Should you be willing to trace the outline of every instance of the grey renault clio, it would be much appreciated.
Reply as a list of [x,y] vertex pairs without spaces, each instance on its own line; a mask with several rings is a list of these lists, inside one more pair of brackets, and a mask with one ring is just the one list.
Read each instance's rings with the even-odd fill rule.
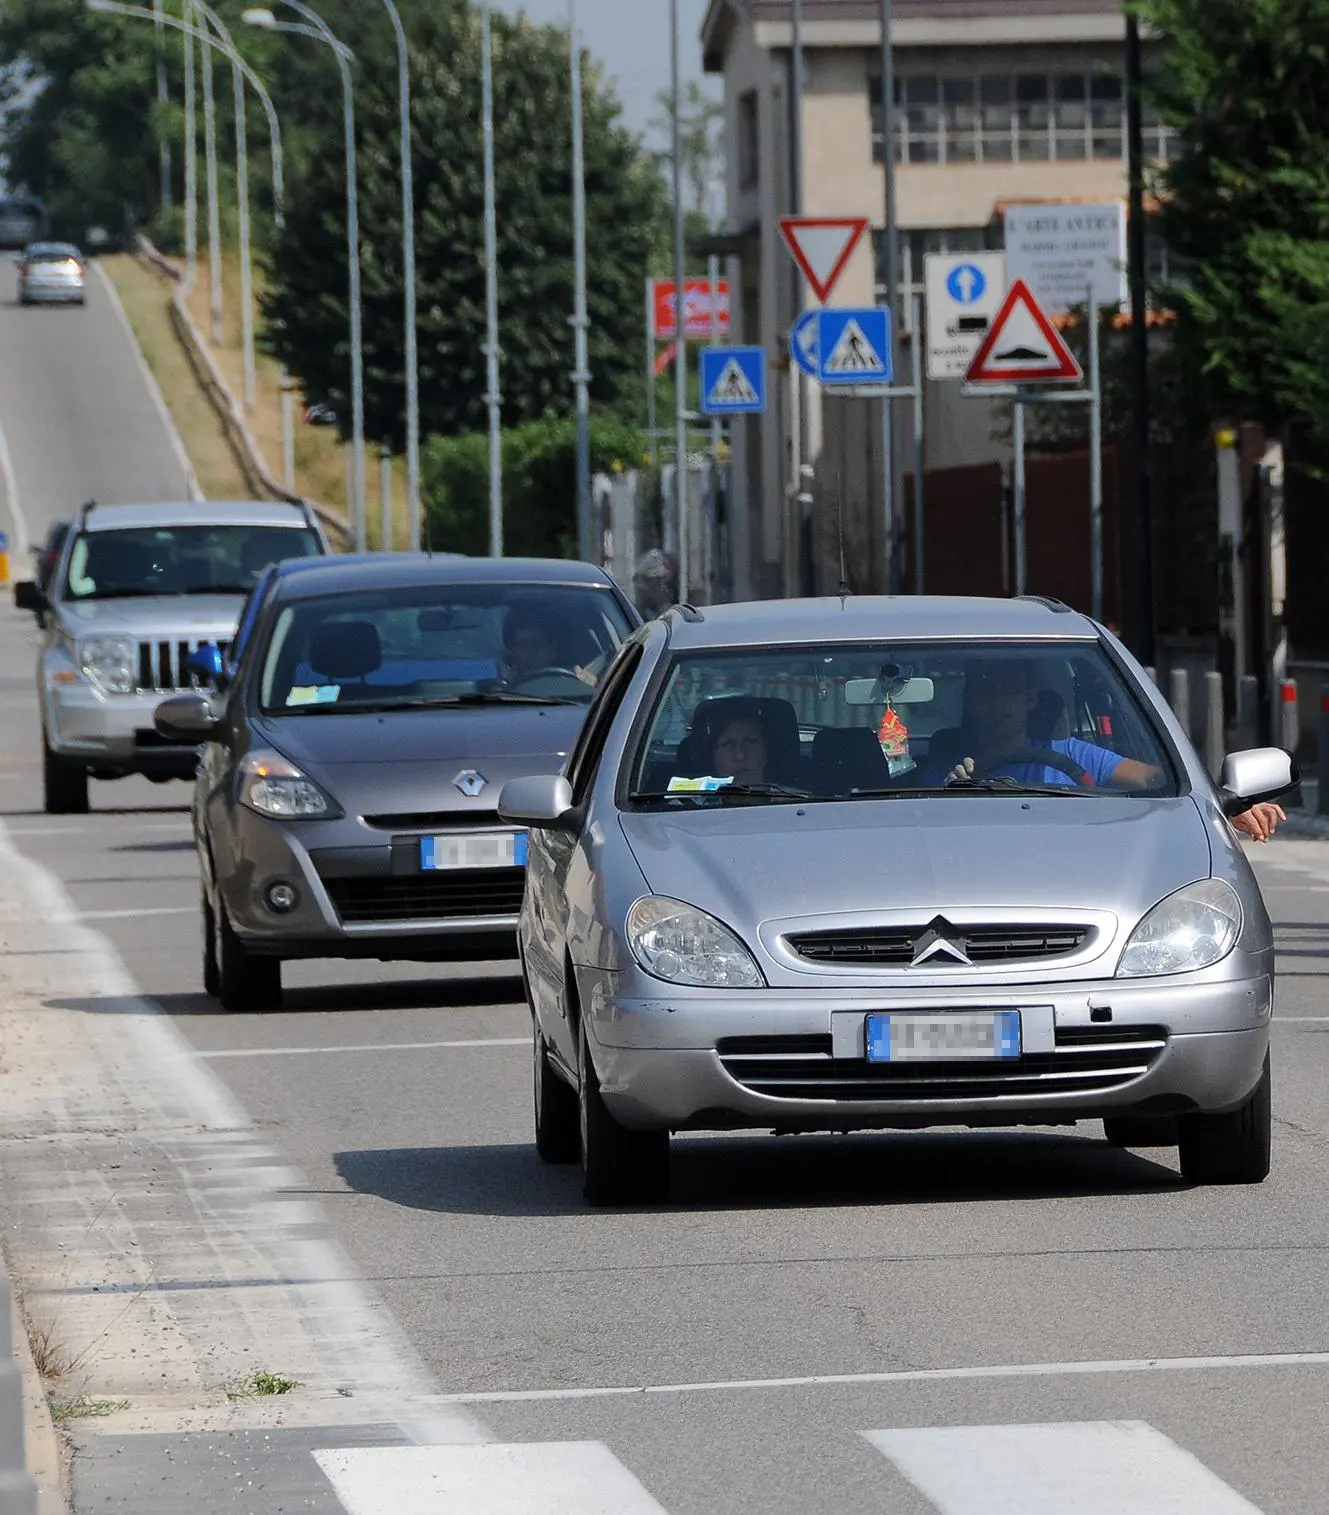
[[499,820],[495,804],[506,779],[559,771],[586,714],[598,680],[641,617],[600,569],[572,562],[396,555],[335,558],[268,575],[241,616],[242,646],[235,666],[215,660],[215,690],[166,700],[156,711],[156,728],[170,739],[202,743],[193,810],[201,874],[205,988],[228,1010],[271,1010],[281,1001],[281,961],[296,958],[477,961],[511,958],[525,881],[526,833]]
[[1230,819],[1296,787],[1290,756],[1272,748],[1231,755],[1216,786],[1147,674],[1107,629],[1053,601],[851,598],[672,610],[630,637],[606,677],[563,774],[514,778],[499,796],[499,816],[531,833],[520,939],[533,1018],[536,1143],[546,1161],[582,1161],[587,1199],[599,1204],[660,1200],[668,1194],[670,1132],[745,1129],[797,1132],[948,1126],[1065,1125],[1102,1120],[1108,1140],[1123,1146],[1176,1145],[1189,1182],[1259,1183],[1270,1168],[1270,1044],[1274,959],[1271,923]]

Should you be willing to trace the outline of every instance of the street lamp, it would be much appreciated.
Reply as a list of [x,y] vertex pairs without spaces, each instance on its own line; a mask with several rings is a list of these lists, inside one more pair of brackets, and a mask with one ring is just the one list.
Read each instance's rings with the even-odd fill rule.
[[578,550],[582,561],[590,561],[594,552],[590,469],[589,394],[590,379],[588,342],[586,188],[585,179],[581,49],[576,20],[576,0],[569,0],[569,27],[570,41],[575,269],[575,370],[572,376],[576,391],[576,475]]
[[357,551],[364,553],[367,549],[364,436],[364,377],[358,208],[358,186],[353,89],[350,66],[355,54],[339,40],[319,15],[300,0],[283,1],[311,24],[278,21],[271,9],[254,7],[243,12],[242,22],[260,29],[308,37],[328,45],[337,60],[342,83],[346,168],[346,190],[352,415],[351,470],[351,503]]
[[420,480],[420,426],[417,337],[417,299],[415,261],[413,179],[409,56],[407,40],[394,0],[383,0],[394,30],[398,54],[401,176],[403,234],[404,319],[409,535],[412,551],[419,548],[422,535]]
[[681,50],[678,0],[670,0],[672,132],[672,170],[674,209],[674,235],[676,343],[676,381],[675,414],[676,447],[675,500],[679,602],[687,604],[689,587],[687,408],[688,397],[686,343],[686,269],[681,120]]
[[490,0],[482,0],[482,105],[484,180],[487,335],[487,392],[485,396],[489,415],[490,486],[490,555],[496,557],[503,556],[503,524],[501,408],[498,291],[492,24]]

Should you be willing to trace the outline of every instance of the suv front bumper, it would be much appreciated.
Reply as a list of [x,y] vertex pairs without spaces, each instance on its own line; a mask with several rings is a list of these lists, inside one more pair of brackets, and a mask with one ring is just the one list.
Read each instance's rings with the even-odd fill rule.
[[103,694],[82,677],[69,681],[49,680],[43,692],[46,715],[46,740],[52,752],[64,760],[83,763],[92,772],[120,775],[136,773],[157,777],[192,778],[198,763],[198,748],[170,745],[154,730],[153,715],[165,696],[155,692],[115,695]]

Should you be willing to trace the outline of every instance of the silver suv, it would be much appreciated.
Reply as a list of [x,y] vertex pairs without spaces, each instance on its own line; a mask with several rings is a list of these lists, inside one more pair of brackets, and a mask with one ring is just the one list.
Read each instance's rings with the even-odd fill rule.
[[327,554],[327,543],[310,511],[295,505],[266,502],[196,502],[101,506],[88,502],[68,533],[58,566],[45,592],[32,580],[15,585],[15,604],[40,616],[45,626],[37,673],[42,720],[44,799],[47,813],[84,813],[88,808],[88,777],[110,779],[139,773],[156,782],[192,778],[197,762],[197,747],[165,741],[154,728],[153,712],[165,695],[200,687],[203,667],[195,662],[200,647],[224,649],[234,636],[242,606],[261,572],[275,560]]

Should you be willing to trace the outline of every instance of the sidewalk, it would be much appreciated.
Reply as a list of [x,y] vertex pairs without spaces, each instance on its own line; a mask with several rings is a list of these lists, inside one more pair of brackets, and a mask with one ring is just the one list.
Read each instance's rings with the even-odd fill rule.
[[[12,1335],[12,1352],[21,1376],[24,1450],[27,1473],[36,1486],[36,1515],[70,1515],[70,1508],[64,1493],[64,1446],[54,1424],[42,1382],[32,1357],[25,1325],[0,1258],[0,1306],[8,1292]],[[0,1480],[0,1515],[25,1515],[30,1506],[24,1495],[16,1492],[10,1495]],[[5,1439],[0,1431],[0,1445]],[[4,1336],[0,1331],[0,1347]]]

